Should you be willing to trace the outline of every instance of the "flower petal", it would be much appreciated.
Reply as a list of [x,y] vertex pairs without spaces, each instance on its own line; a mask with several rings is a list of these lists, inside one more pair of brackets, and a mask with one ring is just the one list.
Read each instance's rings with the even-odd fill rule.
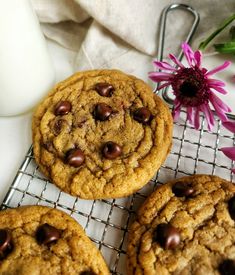
[[172,112],[172,114],[174,121],[177,121],[180,115],[181,110],[179,109],[175,110],[175,108]]
[[167,82],[159,86],[157,90],[160,90],[166,87],[171,85],[171,82]]
[[174,100],[174,108],[178,108],[181,104],[180,99],[179,101],[176,97]]
[[181,46],[185,56],[188,62],[188,63],[191,67],[193,66],[192,62],[193,60],[195,64],[194,53],[189,45],[185,42],[181,44],[183,45]]
[[218,72],[223,70],[228,67],[231,63],[230,61],[225,61],[223,64],[217,67],[212,70],[207,72],[205,75],[208,76],[212,75]]
[[176,68],[175,68],[171,65],[168,63],[163,61],[163,62],[158,61],[154,61],[153,64],[160,69],[164,70],[175,71],[176,71]]
[[209,131],[211,131],[214,125],[214,117],[212,112],[208,105],[203,104],[201,107],[201,110],[204,112],[206,120],[207,120],[208,128]]
[[225,95],[226,94],[228,93],[226,90],[221,87],[210,85],[210,88],[215,90],[220,93]]
[[192,123],[193,125],[193,119],[194,115],[192,114],[194,114],[193,109],[192,107],[187,107],[187,119],[191,125]]
[[227,117],[224,111],[221,111],[220,107],[219,109],[217,105],[212,103],[212,104],[214,107],[215,111],[217,115],[222,121],[226,121]]
[[235,147],[226,147],[219,149],[229,158],[233,160],[235,160]]
[[225,83],[222,81],[215,79],[207,79],[207,81],[209,84],[210,85],[222,87],[225,87]]
[[169,58],[179,67],[181,68],[185,68],[185,66],[179,61],[177,57],[176,58],[173,54],[169,54]]
[[169,81],[172,75],[173,74],[161,72],[149,72],[149,78],[154,81],[157,82],[165,81]]
[[172,114],[174,121],[177,121],[180,115],[181,110],[181,106],[182,107],[180,102],[176,99],[174,101],[174,107],[172,113]]
[[234,173],[235,173],[235,168],[231,170],[233,174]]
[[194,119],[194,126],[196,130],[197,128],[197,131],[200,127],[200,113],[199,108],[196,108]]
[[194,57],[194,58],[196,62],[196,66],[200,67],[201,65],[202,55],[200,51],[198,49],[196,52],[195,50]]
[[233,121],[224,121],[226,122],[222,122],[223,126],[230,131],[234,133],[235,133],[235,122]]
[[192,111],[190,115],[186,117],[188,118],[187,119],[190,125],[191,125],[196,129],[198,130],[200,127],[200,112],[198,108],[191,107],[192,109]]
[[[215,108],[215,104],[217,108],[217,109],[221,109],[221,110],[226,112],[230,112],[232,111],[230,107],[225,103],[217,96],[212,92],[213,93],[210,93],[209,97],[211,102]],[[227,122],[227,119],[226,120]]]

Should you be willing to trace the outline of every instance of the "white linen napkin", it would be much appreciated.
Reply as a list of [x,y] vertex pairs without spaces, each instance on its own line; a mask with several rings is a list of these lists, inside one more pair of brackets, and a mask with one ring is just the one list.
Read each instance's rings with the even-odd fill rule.
[[[81,0],[32,0],[33,5],[42,24],[44,34],[49,38],[55,40],[65,47],[77,52],[76,60],[74,60],[74,70],[81,70],[99,68],[117,68],[140,77],[148,82],[147,73],[153,69],[151,61],[157,56],[157,45],[159,26],[159,19],[163,8],[172,3],[177,3],[180,1],[164,0]],[[226,18],[235,11],[235,0],[226,0],[222,2],[219,0],[182,0],[180,3],[184,3],[191,6],[199,12],[201,18],[199,26],[193,40],[193,48],[197,47],[202,39],[204,38]],[[170,13],[167,23],[166,42],[166,46],[165,53],[172,52],[176,54],[180,44],[184,40],[192,22],[192,16],[186,12],[177,10]]]

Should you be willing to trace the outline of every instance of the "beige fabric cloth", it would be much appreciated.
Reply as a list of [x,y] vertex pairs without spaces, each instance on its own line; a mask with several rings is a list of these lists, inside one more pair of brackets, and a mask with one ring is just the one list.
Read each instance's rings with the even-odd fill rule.
[[[157,56],[157,43],[159,26],[159,20],[162,9],[168,5],[180,1],[162,0],[56,0],[32,0],[34,8],[42,24],[43,31],[46,36],[56,41],[65,47],[77,52],[76,60],[74,60],[74,71],[81,70],[99,68],[117,68],[140,77],[147,81],[147,73],[153,69],[152,64],[152,60]],[[219,0],[183,0],[179,2],[193,6],[199,13],[201,18],[199,26],[193,40],[193,47],[196,48],[201,40],[206,36],[221,22],[231,14],[235,12],[235,0],[229,0],[221,1]],[[180,42],[184,40],[192,22],[192,16],[185,12],[181,11],[174,11],[170,13],[167,23],[166,42],[166,52],[170,51],[176,53],[179,48]]]

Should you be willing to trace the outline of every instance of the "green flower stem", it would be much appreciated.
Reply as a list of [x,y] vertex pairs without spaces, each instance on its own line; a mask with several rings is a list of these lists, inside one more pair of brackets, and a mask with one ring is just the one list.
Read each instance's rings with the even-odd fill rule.
[[228,43],[219,44],[215,44],[214,46],[217,52],[222,53],[230,54],[234,54],[235,52],[235,42],[226,42]]
[[235,26],[232,26],[230,30],[231,41],[235,42]]
[[233,15],[226,19],[219,28],[214,31],[207,39],[200,43],[199,48],[200,50],[204,50],[206,47],[214,37],[215,37],[228,26],[231,22],[235,20],[235,14],[233,14]]

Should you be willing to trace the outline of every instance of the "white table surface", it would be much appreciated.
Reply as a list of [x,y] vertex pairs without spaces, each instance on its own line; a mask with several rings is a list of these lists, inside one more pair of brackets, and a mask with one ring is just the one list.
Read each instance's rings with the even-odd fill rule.
[[[32,112],[23,115],[12,117],[0,117],[0,183],[0,203],[1,203],[9,187],[12,182],[23,159],[31,144],[31,122]],[[48,41],[49,50],[53,60],[56,71],[56,81],[60,81],[73,73],[73,63],[76,53],[64,49],[57,44],[51,41]],[[235,75],[235,58],[233,57],[233,63],[231,68],[225,73],[218,74],[221,78],[226,81],[228,93],[230,94],[225,98],[235,114],[235,78],[232,82],[232,75]],[[205,67],[212,68],[216,65],[220,64],[224,61],[224,57],[216,56],[208,57],[204,61]]]

